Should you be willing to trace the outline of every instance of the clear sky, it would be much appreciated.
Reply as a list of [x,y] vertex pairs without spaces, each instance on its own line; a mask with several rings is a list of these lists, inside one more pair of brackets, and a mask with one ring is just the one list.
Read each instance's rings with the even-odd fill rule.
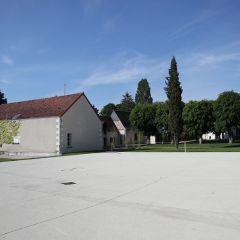
[[129,91],[134,97],[138,81],[142,78],[147,78],[150,84],[154,101],[161,101],[166,99],[164,88],[170,62],[173,54],[176,58],[183,89],[183,98],[185,102],[191,99],[215,99],[223,90],[234,90],[240,92],[240,0],[171,0],[165,1],[155,0],[11,0],[0,0],[0,88],[5,94],[9,102],[45,97],[63,94],[64,84],[67,84],[67,93],[84,91],[92,103],[99,108],[110,102],[118,103],[124,92]]

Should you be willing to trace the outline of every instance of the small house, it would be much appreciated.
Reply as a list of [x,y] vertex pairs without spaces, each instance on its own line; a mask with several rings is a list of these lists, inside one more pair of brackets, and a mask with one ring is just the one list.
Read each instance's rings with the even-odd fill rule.
[[102,123],[89,101],[84,93],[78,93],[76,94],[66,95],[27,101],[4,104],[0,105],[0,120],[15,120],[20,123],[20,127],[18,136],[15,136],[12,144],[4,144],[0,150],[10,152],[53,153],[58,154],[71,152],[84,151],[101,150],[103,145],[102,132]]
[[114,109],[111,115],[112,120],[114,123],[121,137],[120,138],[120,145],[124,145],[125,146],[139,144],[144,143],[146,142],[146,138],[144,136],[143,132],[136,129],[131,126],[130,119],[130,112],[115,110]]

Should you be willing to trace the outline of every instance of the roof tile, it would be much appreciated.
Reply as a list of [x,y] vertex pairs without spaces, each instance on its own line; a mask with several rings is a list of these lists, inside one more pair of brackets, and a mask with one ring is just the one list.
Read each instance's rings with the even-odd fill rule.
[[0,120],[11,119],[19,119],[36,118],[41,117],[62,116],[81,96],[85,93],[76,93],[78,94],[74,94],[63,96],[59,96],[34,100],[4,104],[0,105]]

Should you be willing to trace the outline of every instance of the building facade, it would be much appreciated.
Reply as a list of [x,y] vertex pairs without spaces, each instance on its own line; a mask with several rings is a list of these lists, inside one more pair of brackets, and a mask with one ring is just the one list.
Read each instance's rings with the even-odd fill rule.
[[112,120],[117,128],[120,135],[120,145],[129,146],[137,144],[141,144],[146,143],[146,136],[145,138],[143,132],[133,128],[130,123],[129,116],[130,118],[130,112],[121,111],[115,110],[114,109],[111,115]]
[[89,101],[84,93],[80,93],[69,95],[49,98],[20,102],[0,105],[0,120],[14,120],[19,121],[20,125],[18,136],[15,136],[12,144],[4,144],[1,149],[1,151],[14,152],[24,152],[47,153],[61,154],[63,153],[84,151],[101,150],[103,145],[102,130],[102,123]]

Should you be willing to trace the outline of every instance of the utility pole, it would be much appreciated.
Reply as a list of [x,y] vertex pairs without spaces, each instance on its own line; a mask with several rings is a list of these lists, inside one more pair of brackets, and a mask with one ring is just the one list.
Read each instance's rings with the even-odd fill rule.
[[64,83],[64,97],[66,94],[66,90],[67,84]]

